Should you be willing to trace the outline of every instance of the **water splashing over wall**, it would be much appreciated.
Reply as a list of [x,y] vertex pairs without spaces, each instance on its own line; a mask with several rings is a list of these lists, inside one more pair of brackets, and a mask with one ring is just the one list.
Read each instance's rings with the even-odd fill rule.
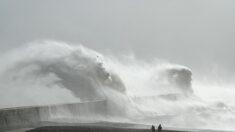
[[[61,117],[71,118],[70,114],[72,113],[72,117],[82,111],[82,115],[91,115],[97,119],[102,119],[113,120],[109,117],[114,117],[136,122],[145,123],[152,123],[161,122],[173,127],[206,128],[223,128],[225,125],[228,129],[232,129],[231,124],[235,122],[234,106],[231,102],[227,104],[226,100],[211,102],[206,98],[205,93],[211,85],[207,85],[197,80],[192,80],[192,71],[187,67],[162,61],[146,62],[133,58],[123,58],[105,55],[99,53],[81,46],[70,45],[62,42],[48,41],[42,42],[35,42],[28,45],[17,49],[1,56],[2,63],[0,67],[0,108],[5,108],[25,106],[41,106],[57,104],[82,103],[89,102],[100,102],[106,110],[102,110],[103,114],[97,111],[87,112],[78,108],[73,108],[75,111],[66,106],[56,108],[50,115],[57,120]],[[86,108],[96,109],[95,105],[91,105]],[[221,124],[220,122],[226,122]]]

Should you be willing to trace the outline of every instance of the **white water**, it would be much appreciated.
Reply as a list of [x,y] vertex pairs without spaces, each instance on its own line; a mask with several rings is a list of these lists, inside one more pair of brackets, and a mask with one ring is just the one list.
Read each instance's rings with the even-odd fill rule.
[[[124,117],[129,120],[142,123],[162,123],[170,127],[193,128],[201,128],[218,129],[235,130],[232,124],[235,124],[234,99],[235,92],[233,88],[235,85],[231,83],[226,83],[222,81],[215,83],[216,81],[201,80],[201,78],[194,78],[194,73],[193,76],[192,85],[189,85],[191,79],[188,75],[195,72],[186,67],[163,61],[145,62],[132,57],[117,57],[109,55],[103,55],[92,50],[81,46],[76,46],[60,42],[49,41],[31,43],[23,47],[18,48],[1,56],[0,75],[0,108],[42,105],[104,100],[108,100],[111,104],[109,110],[117,116]],[[168,74],[172,69],[181,73],[174,75],[173,79],[178,77],[183,74],[179,85],[174,79],[170,82]],[[181,72],[183,70],[186,74]]]

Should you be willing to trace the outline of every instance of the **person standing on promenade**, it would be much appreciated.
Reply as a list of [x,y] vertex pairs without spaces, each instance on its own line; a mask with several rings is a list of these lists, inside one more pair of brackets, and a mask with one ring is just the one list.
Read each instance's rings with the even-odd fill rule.
[[162,127],[160,123],[158,127],[158,132],[162,132]]
[[155,127],[156,126],[152,125],[151,130],[151,132],[155,132]]

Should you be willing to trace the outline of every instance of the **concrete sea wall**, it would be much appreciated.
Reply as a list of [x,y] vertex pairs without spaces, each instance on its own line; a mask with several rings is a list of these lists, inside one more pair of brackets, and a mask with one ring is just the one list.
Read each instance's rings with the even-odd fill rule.
[[108,114],[107,109],[107,104],[105,100],[103,101],[88,102],[82,103],[62,104],[58,105],[40,106],[24,107],[12,108],[0,109],[0,129],[14,128],[30,126],[36,126],[41,122],[50,121],[54,119],[55,120],[61,118],[78,118],[76,119],[82,118],[86,119],[93,118],[98,115],[105,116]]

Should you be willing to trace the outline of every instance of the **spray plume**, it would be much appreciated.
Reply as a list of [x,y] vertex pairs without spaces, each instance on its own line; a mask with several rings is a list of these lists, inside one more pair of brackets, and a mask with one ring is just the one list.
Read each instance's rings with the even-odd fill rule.
[[[219,129],[223,128],[232,129],[232,125],[235,121],[234,104],[230,101],[229,105],[226,104],[228,100],[209,102],[205,95],[206,91],[210,90],[211,86],[196,80],[192,80],[192,71],[188,68],[184,66],[169,63],[162,61],[155,61],[151,63],[138,60],[134,58],[120,58],[108,55],[103,55],[90,49],[80,46],[70,45],[62,42],[50,41],[45,41],[41,42],[35,42],[7,53],[1,56],[2,63],[0,67],[0,108],[5,108],[25,106],[60,104],[79,102],[107,101],[108,113],[116,117],[124,118],[132,122],[145,123],[150,123],[161,122],[171,127],[204,128],[215,128]],[[230,88],[226,90],[232,91]]]

